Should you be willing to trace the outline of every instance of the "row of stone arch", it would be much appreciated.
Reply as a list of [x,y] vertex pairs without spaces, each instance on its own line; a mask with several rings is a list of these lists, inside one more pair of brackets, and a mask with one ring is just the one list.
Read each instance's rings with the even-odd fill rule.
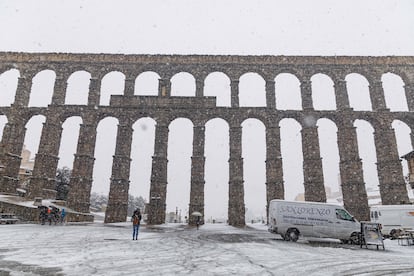
[[[326,201],[316,120],[323,118],[333,121],[337,127],[337,142],[340,161],[341,185],[345,207],[359,219],[368,220],[368,204],[354,121],[358,119],[367,121],[373,126],[379,184],[382,204],[402,204],[408,200],[392,122],[396,120],[404,121],[412,130],[414,123],[414,88],[413,69],[414,59],[410,57],[338,57],[202,56],[88,55],[50,54],[0,53],[0,73],[14,68],[19,71],[16,93],[12,106],[0,107],[0,114],[7,116],[8,121],[4,129],[0,150],[0,161],[2,165],[0,187],[2,192],[13,192],[16,186],[25,131],[25,125],[32,116],[42,115],[46,116],[29,191],[29,196],[53,194],[54,180],[58,159],[59,143],[62,133],[62,122],[73,116],[81,116],[83,123],[80,128],[71,181],[74,193],[69,198],[69,203],[77,210],[88,210],[89,201],[87,189],[91,187],[97,122],[107,117],[116,117],[119,121],[112,169],[109,202],[106,217],[107,222],[124,221],[126,216],[129,181],[131,143],[133,131],[132,124],[140,118],[149,117],[156,119],[154,155],[152,161],[151,183],[148,215],[149,223],[160,223],[164,222],[167,175],[168,126],[175,118],[187,118],[193,122],[193,147],[189,212],[203,210],[205,123],[214,118],[220,118],[229,123],[229,197],[228,212],[229,224],[239,226],[244,224],[243,159],[241,149],[241,123],[248,118],[258,119],[265,125],[266,149],[266,200],[284,197],[282,161],[280,157],[280,133],[279,122],[285,118],[294,118],[302,127],[301,133],[302,143],[305,200]],[[56,75],[50,104],[45,107],[29,107],[33,78],[42,70],[51,70]],[[282,73],[290,73],[294,76],[301,105],[296,109],[278,110],[277,83],[276,77]],[[350,74],[360,74],[366,79],[365,86],[371,104],[369,111],[355,111],[351,105],[346,77]],[[206,96],[204,80],[213,72],[221,72],[226,80],[226,87],[230,86],[230,107],[217,107],[216,98]],[[331,110],[315,110],[314,94],[311,78],[318,73],[328,76],[335,100]],[[88,72],[88,88],[83,96],[88,98],[80,105],[65,105],[68,90],[67,82],[71,74],[78,71]],[[259,74],[260,89],[252,88],[255,94],[261,91],[263,106],[241,107],[240,94],[242,84],[240,78],[247,73]],[[392,73],[398,76],[403,100],[402,109],[409,111],[391,112],[383,92],[382,75]],[[125,77],[121,94],[111,96],[109,106],[100,105],[102,80],[110,72],[121,72]],[[172,77],[182,71],[193,76],[191,80],[195,89],[195,97],[172,97]],[[135,92],[135,79],[143,72],[157,72],[157,96],[138,96]]]
[[[99,101],[94,104],[108,105],[110,94],[124,94],[158,96],[161,92],[160,86],[166,85],[172,96],[216,96],[219,100],[219,105],[226,106],[267,106],[282,110],[291,109],[314,108],[318,110],[336,110],[341,104],[336,102],[335,90],[345,89],[347,99],[343,105],[352,107],[356,110],[372,110],[376,108],[389,108],[393,111],[408,111],[408,102],[404,88],[405,84],[401,77],[393,73],[385,73],[381,75],[379,80],[375,80],[372,85],[365,76],[355,73],[349,73],[340,80],[334,80],[325,73],[317,73],[306,80],[301,81],[294,75],[290,73],[280,73],[272,80],[266,80],[258,73],[245,73],[236,80],[232,80],[224,72],[213,72],[209,74],[202,80],[195,79],[190,73],[180,72],[166,80],[161,78],[156,72],[142,72],[134,79],[127,79],[124,73],[117,71],[107,73],[100,79],[95,79],[88,71],[76,71],[61,79],[57,79],[54,71],[48,69],[37,73],[29,80],[20,75],[20,81],[25,80],[30,85],[28,106],[46,106],[53,102],[53,92],[55,87],[62,95],[59,104],[88,104],[90,89],[99,88]],[[12,69],[2,74],[5,79],[11,77],[16,89],[19,73],[18,69]],[[378,94],[378,89],[383,90],[385,94],[384,99],[380,99],[380,106],[375,106],[376,102],[372,95],[374,93]],[[14,102],[11,95],[2,105]],[[108,80],[118,84],[106,87]],[[40,98],[48,98],[40,103],[35,101]],[[312,94],[307,99],[302,94]],[[103,91],[106,89],[113,89],[117,91]],[[234,89],[237,93],[236,97],[232,91]],[[289,101],[295,103],[289,105]],[[311,101],[310,105],[305,101]],[[267,102],[274,99],[274,102]],[[180,82],[185,84],[180,86]],[[222,93],[217,93],[218,89]],[[366,105],[361,105],[362,101]],[[144,91],[140,89],[149,89]]]
[[[312,121],[307,122],[306,119],[303,123],[302,133],[303,137],[304,163],[305,165],[307,161],[309,166],[310,164],[313,170],[309,171],[307,176],[305,171],[305,177],[312,178],[307,184],[312,186],[319,183],[319,187],[308,187],[308,191],[306,193],[306,186],[305,189],[305,195],[307,195],[309,199],[317,201],[322,201],[326,199],[326,195],[324,193],[323,180],[322,165],[318,163],[320,163],[320,156],[317,131],[316,122]],[[266,135],[268,140],[267,147],[267,163],[278,162],[280,163],[279,166],[274,166],[280,169],[275,176],[274,174],[273,177],[277,178],[278,188],[273,192],[277,197],[282,198],[284,197],[283,190],[284,192],[283,183],[283,171],[280,171],[281,165],[282,160],[276,156],[280,156],[280,141],[277,141],[278,136],[279,138],[278,129],[280,122],[265,130],[267,133]],[[76,192],[72,196],[72,203],[70,200],[69,203],[70,205],[79,210],[86,212],[89,208],[89,198],[90,192],[91,178],[89,183],[86,185],[80,185],[72,191]],[[241,148],[240,144],[234,148],[234,140],[239,143],[240,136],[239,129],[242,124],[234,125],[234,123],[228,122],[229,128],[231,132],[236,132],[233,137],[231,136],[233,143],[230,144],[233,146],[237,156],[241,156]],[[38,161],[42,162],[42,159],[51,154],[47,152],[47,148],[41,148],[44,147],[50,147],[55,148],[55,152],[51,155],[56,156],[57,154],[56,149],[60,143],[60,141],[54,141],[52,144],[49,139],[46,145],[40,146],[38,155],[40,158]],[[42,174],[51,176],[55,174],[56,169],[49,171],[51,169],[44,170],[43,166],[39,166],[41,173],[35,170],[34,175],[34,181],[38,176],[38,181],[42,178],[35,174]],[[121,160],[129,157],[130,152],[125,147],[125,140],[122,144],[123,152],[123,158],[121,154],[116,154]],[[240,163],[239,166],[235,166],[237,172],[236,175],[236,180],[232,180],[237,182],[238,181],[240,185],[243,181],[243,178],[239,179],[237,178],[243,175]],[[32,195],[41,195],[42,191],[41,190],[44,186],[38,184],[34,185],[33,183],[32,188],[36,190],[31,192]],[[56,133],[56,129],[61,128],[61,125],[51,124],[47,122],[45,123],[46,128],[49,124],[54,130],[48,129],[51,131]],[[124,127],[126,128],[125,132],[131,131],[131,126],[132,122],[129,122],[128,125],[124,125],[124,123],[120,123],[120,130]],[[94,132],[93,136],[96,136],[96,132],[93,128],[95,122],[92,126],[87,124],[81,124],[85,127],[89,128],[89,132],[91,132]],[[161,126],[168,134],[168,127],[171,122],[164,121]],[[164,200],[166,196],[166,191],[158,191],[162,188],[152,188],[156,190],[155,194],[160,195],[158,194],[162,193]],[[204,125],[197,125],[194,129],[194,133],[198,131],[203,131]],[[233,217],[235,211],[231,208],[231,202],[229,202],[229,217]],[[162,212],[157,210],[157,215],[153,214],[153,218],[154,217],[162,216]],[[86,155],[81,152],[77,152],[76,155],[85,157]],[[108,215],[107,220],[111,222],[112,213],[111,215],[109,211]],[[201,208],[199,203],[195,204],[193,201],[194,208]],[[76,187],[76,181],[80,177],[74,176],[75,184],[71,184]],[[203,194],[200,187],[197,189],[197,194]],[[88,158],[90,162],[95,157],[91,154]],[[237,198],[236,202],[242,200],[240,193]],[[378,135],[382,137],[384,133],[378,130]],[[378,156],[384,158],[386,154],[382,154],[379,152]],[[203,183],[204,179],[198,179],[198,184]],[[76,201],[77,200],[81,199],[81,203],[77,202],[73,202],[76,197]],[[235,158],[235,163],[243,161]],[[165,144],[159,144],[158,147],[165,147]],[[194,159],[200,158],[203,156],[193,156]],[[50,137],[50,133],[46,132],[45,136]],[[88,175],[91,175],[93,173],[91,172],[84,172]],[[343,149],[342,152],[343,153],[348,151],[348,149]],[[358,162],[359,156],[354,160],[354,162]],[[244,206],[243,202],[238,204],[238,206]],[[163,151],[165,160],[166,160],[165,149]],[[88,167],[92,170],[93,166],[89,165]],[[244,214],[242,219],[240,216],[239,220],[244,220]],[[53,137],[60,136],[56,134],[51,136]],[[344,135],[343,133],[339,132],[338,135]],[[272,157],[272,153],[276,148],[276,152],[273,152],[273,160]],[[243,194],[243,191],[238,190],[238,192]],[[117,208],[113,207],[114,210],[120,207],[115,205]],[[128,179],[124,179],[120,178],[121,179],[128,182]],[[341,146],[345,146],[349,144],[347,141],[346,144]],[[275,197],[274,196],[269,196],[270,199]],[[385,194],[387,191],[380,191]],[[342,137],[338,137],[339,142]],[[199,170],[203,170],[203,168],[198,168]],[[82,144],[82,140],[80,136],[80,140]],[[46,149],[46,154],[45,152],[41,153]],[[384,198],[388,197],[384,194]],[[113,179],[116,179],[113,174]],[[271,133],[274,132],[273,135],[268,133]],[[398,153],[396,157],[398,160]],[[117,172],[112,172],[115,173],[115,177]],[[121,139],[121,136],[117,137]],[[379,143],[377,146],[381,146]],[[115,158],[113,162],[116,162]],[[45,188],[51,188],[50,186]],[[351,128],[354,127],[352,124]],[[85,170],[84,166],[82,169]],[[158,221],[152,221],[155,222],[160,222]],[[76,168],[76,163],[74,167]],[[355,149],[352,150],[355,152]],[[54,163],[57,165],[57,162]],[[269,170],[273,169],[268,168]],[[73,171],[76,173],[76,170]],[[296,123],[300,124],[299,122]],[[41,139],[45,140],[44,138]],[[272,142],[274,145],[273,147]]]

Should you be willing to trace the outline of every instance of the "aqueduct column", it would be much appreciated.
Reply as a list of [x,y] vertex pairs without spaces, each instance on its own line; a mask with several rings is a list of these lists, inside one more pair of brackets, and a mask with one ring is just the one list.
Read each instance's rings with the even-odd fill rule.
[[301,132],[302,136],[303,166],[304,179],[305,201],[326,202],[326,194],[324,184],[323,172],[322,167],[322,161],[320,156],[320,152],[318,134],[318,128],[314,119],[309,119],[305,115],[304,122],[302,122],[303,127]]
[[363,175],[362,163],[359,156],[356,129],[353,125],[353,121],[350,117],[350,109],[348,113],[344,112],[338,121],[338,131],[337,135],[338,143],[338,147],[340,158],[340,170],[342,194],[343,194],[344,207],[359,220],[365,221],[369,220],[369,209],[367,195]]
[[90,197],[93,178],[94,155],[96,139],[96,131],[97,125],[93,120],[89,120],[90,123],[81,124],[79,132],[79,136],[77,148],[73,165],[73,168],[70,180],[70,188],[67,201],[68,206],[79,212],[88,213],[90,205]]
[[336,107],[338,110],[342,110],[349,109],[350,105],[347,91],[346,82],[344,78],[342,77],[337,77],[333,80],[334,82],[334,86],[336,102]]
[[149,204],[148,217],[148,224],[162,224],[165,222],[166,202],[167,178],[167,165],[168,161],[167,157],[168,147],[168,133],[169,131],[167,122],[163,120],[159,120],[156,125],[155,134],[154,156],[152,158],[152,165],[151,180]]
[[193,145],[193,154],[191,160],[191,189],[190,193],[189,218],[189,223],[192,225],[196,225],[197,217],[190,215],[195,211],[197,211],[204,215],[204,200],[205,168],[205,158],[204,154],[205,138],[205,127],[200,125],[194,126]]
[[101,80],[102,79],[95,76],[92,76],[90,80],[89,85],[88,104],[88,105],[93,106],[98,106],[99,104],[100,98]]
[[375,126],[375,130],[374,134],[377,158],[377,166],[382,204],[385,205],[408,203],[409,201],[402,170],[401,161],[398,154],[394,129],[392,129],[391,121],[386,118],[379,118],[379,124]]
[[231,91],[231,107],[235,108],[239,107],[239,80],[231,79],[230,85]]
[[383,110],[387,108],[386,105],[385,100],[384,93],[381,80],[377,78],[373,78],[370,83],[369,88],[370,95],[372,106],[372,110],[374,111],[379,110]]
[[66,94],[67,82],[68,78],[67,73],[62,70],[60,70],[56,72],[56,78],[55,80],[53,93],[52,100],[52,105],[64,105],[65,101]]
[[275,109],[276,107],[275,87],[275,81],[273,80],[266,80],[265,88],[266,92],[266,105],[268,108]]
[[32,199],[36,197],[39,197],[51,199],[55,199],[56,195],[56,182],[55,180],[59,157],[58,158],[62,129],[61,122],[56,118],[49,116],[43,126],[38,152],[36,155],[33,173],[28,190],[28,197]]
[[165,97],[170,97],[171,93],[171,81],[168,79],[159,79],[158,94],[158,96]]
[[27,107],[29,102],[32,83],[32,80],[35,74],[35,72],[30,69],[24,68],[20,70],[20,76],[18,79],[18,85],[16,91],[15,100],[13,106],[26,107]]
[[280,143],[280,127],[276,125],[267,125],[266,128],[266,193],[267,203],[266,210],[268,211],[269,204],[270,200],[275,199],[284,199],[284,188],[282,160],[281,154]]
[[236,226],[245,226],[245,215],[244,192],[243,166],[242,149],[242,129],[239,124],[235,125],[234,123],[230,125],[229,145],[230,147],[229,170],[229,196],[228,215],[228,219],[229,225]]
[[9,193],[16,193],[16,189],[18,185],[18,180],[19,170],[21,162],[21,153],[23,146],[26,129],[24,120],[16,114],[12,114],[8,122],[5,126],[3,132],[2,143],[1,164],[3,164],[4,168],[0,175],[1,176],[0,183],[0,192]]
[[130,156],[133,131],[132,124],[128,119],[121,118],[118,127],[115,155],[113,157],[112,171],[109,195],[108,204],[105,216],[105,223],[117,222],[121,222],[125,221],[127,217],[128,201],[130,166],[131,159]]
[[310,80],[300,80],[301,83],[300,84],[302,100],[302,109],[305,110],[313,109],[312,91],[311,82]]

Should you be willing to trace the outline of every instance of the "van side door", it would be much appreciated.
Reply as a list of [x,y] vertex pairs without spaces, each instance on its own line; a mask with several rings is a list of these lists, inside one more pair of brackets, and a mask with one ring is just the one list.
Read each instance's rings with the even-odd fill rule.
[[359,232],[359,226],[356,222],[354,218],[344,209],[338,208],[335,209],[336,217],[336,222],[334,223],[335,227],[336,238],[341,239],[348,239],[354,231],[355,232]]

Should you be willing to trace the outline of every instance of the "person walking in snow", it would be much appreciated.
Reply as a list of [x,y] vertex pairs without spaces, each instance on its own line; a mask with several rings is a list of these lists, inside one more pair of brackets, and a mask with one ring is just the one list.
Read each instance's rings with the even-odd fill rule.
[[60,215],[60,223],[64,223],[65,221],[65,219],[66,213],[64,208],[62,208]]
[[138,234],[141,218],[142,220],[142,216],[140,212],[140,209],[136,209],[133,214],[131,220],[133,223],[133,240],[137,240],[138,236]]

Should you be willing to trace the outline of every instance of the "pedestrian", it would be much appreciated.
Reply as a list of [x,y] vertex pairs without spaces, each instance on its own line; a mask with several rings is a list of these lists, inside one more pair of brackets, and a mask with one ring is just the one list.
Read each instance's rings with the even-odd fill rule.
[[65,222],[65,219],[66,213],[64,208],[62,208],[61,213],[60,222],[63,223]]
[[133,223],[133,240],[137,240],[138,236],[139,226],[140,226],[140,222],[142,218],[140,211],[140,209],[136,209],[133,214],[131,220]]
[[52,215],[51,209],[49,206],[47,209],[47,219],[49,223],[50,226],[52,223],[52,219],[53,213]]

